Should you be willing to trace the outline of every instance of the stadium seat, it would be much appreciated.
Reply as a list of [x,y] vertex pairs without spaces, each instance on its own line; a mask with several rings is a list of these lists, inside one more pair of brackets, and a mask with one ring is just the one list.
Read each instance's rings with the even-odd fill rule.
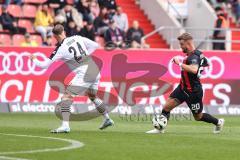
[[3,46],[10,46],[11,44],[11,39],[10,35],[6,34],[0,34],[0,45]]
[[9,34],[9,30],[5,30],[4,29],[0,30],[1,33]]
[[17,18],[22,17],[22,11],[21,7],[17,5],[12,4],[8,6],[8,12],[15,17],[19,17]]
[[31,35],[31,40],[32,40],[38,43],[39,46],[43,45],[42,44],[42,39],[40,35]]
[[16,46],[21,46],[21,43],[24,42],[24,35],[16,34],[14,35],[13,36],[13,45]]
[[48,0],[24,0],[24,3],[28,3],[41,4],[47,1]]
[[[148,18],[136,3],[136,1],[134,0],[115,0],[119,7],[120,6],[122,7],[123,11],[124,12],[126,13],[128,17],[128,21],[130,25],[131,25],[134,20],[138,20],[140,22],[140,26],[144,31],[146,34],[155,30],[155,28],[154,26]],[[152,47],[150,48],[169,48],[168,44],[166,42],[163,37],[158,34],[155,35],[150,37],[145,41]],[[184,0],[179,0],[182,1],[186,1]],[[148,43],[149,42],[151,43]],[[152,43],[153,42],[155,43]]]
[[29,20],[21,19],[18,21],[18,25],[21,27],[25,27],[27,30],[27,32],[32,33],[34,33],[35,32],[33,26],[32,22]]
[[36,14],[37,9],[36,6],[32,5],[23,5],[22,9],[23,11],[23,17],[28,18],[34,18]]

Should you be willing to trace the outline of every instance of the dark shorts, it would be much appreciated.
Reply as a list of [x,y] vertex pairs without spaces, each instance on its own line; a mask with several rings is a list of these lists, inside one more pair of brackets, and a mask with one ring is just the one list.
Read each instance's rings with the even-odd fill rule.
[[203,104],[202,100],[203,96],[203,91],[204,90],[200,89],[197,91],[190,93],[181,89],[181,88],[180,84],[170,95],[170,98],[176,99],[180,104],[184,102],[186,102],[188,106],[193,114],[198,114],[202,112],[203,108]]

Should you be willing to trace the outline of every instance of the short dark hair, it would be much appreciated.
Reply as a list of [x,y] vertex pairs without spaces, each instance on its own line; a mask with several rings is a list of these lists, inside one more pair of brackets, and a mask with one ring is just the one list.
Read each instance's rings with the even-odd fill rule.
[[53,34],[57,35],[61,35],[63,33],[64,29],[63,25],[59,24],[58,24],[54,26],[53,31],[52,29]]
[[185,33],[181,34],[177,39],[180,41],[181,40],[187,41],[188,40],[193,40],[193,38],[191,34],[189,33]]

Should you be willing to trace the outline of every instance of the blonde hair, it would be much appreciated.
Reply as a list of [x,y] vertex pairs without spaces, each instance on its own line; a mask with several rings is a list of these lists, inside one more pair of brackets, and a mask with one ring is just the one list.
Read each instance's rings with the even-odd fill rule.
[[53,31],[52,29],[53,34],[57,35],[61,35],[63,33],[64,29],[63,25],[59,24],[58,24],[54,26]]
[[184,33],[180,35],[180,37],[179,35],[177,39],[180,41],[181,40],[187,41],[188,40],[193,40],[193,38],[191,34],[189,33]]

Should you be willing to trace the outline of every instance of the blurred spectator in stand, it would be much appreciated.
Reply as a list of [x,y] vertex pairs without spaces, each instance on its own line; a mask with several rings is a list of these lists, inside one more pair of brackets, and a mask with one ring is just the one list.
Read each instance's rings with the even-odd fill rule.
[[52,16],[49,10],[48,4],[46,3],[44,3],[38,10],[36,14],[35,20],[34,24],[35,28],[36,31],[41,34],[43,41],[46,41],[46,38],[47,34],[50,34],[53,27],[52,26],[54,21]]
[[95,31],[96,31],[98,35],[103,36],[105,32],[109,27],[108,26],[109,22],[109,18],[108,11],[106,7],[103,7],[102,9],[101,7],[100,14],[94,21],[94,25]]
[[54,25],[59,24],[64,25],[62,26],[66,26],[66,22],[64,21],[66,21],[66,17],[65,17],[59,12],[57,12],[55,17],[54,18]]
[[2,13],[0,17],[0,21],[3,29],[8,30],[9,30],[10,34],[17,34],[15,33],[25,34],[26,32],[26,28],[20,27],[17,26],[17,24],[16,20],[12,15],[8,13],[7,8],[7,6],[6,5],[2,5]]
[[63,7],[67,4],[66,0],[47,0],[47,4],[48,4],[50,8],[53,8],[55,13],[57,13],[57,11],[63,9],[61,8],[65,8]]
[[98,0],[98,2],[100,6],[101,7],[105,7],[110,10],[116,10],[117,9],[117,5],[115,0]]
[[106,0],[97,0],[100,7],[104,7],[104,1]]
[[149,47],[142,38],[143,38],[144,34],[143,30],[139,27],[139,22],[135,20],[134,20],[131,28],[128,29],[127,34],[127,40],[130,41],[132,49],[133,48],[149,48]]
[[237,27],[240,27],[240,0],[237,0],[236,5],[236,21]]
[[45,42],[43,42],[42,46],[53,46],[52,37],[51,35],[47,35],[47,38]]
[[87,22],[88,21],[93,20],[90,13],[90,8],[89,6],[90,4],[91,3],[86,0],[79,0],[77,4],[76,3],[76,7],[78,11],[79,12],[81,13],[83,17],[83,21]]
[[108,10],[111,17],[110,17],[111,19],[113,15],[114,15],[117,8],[117,5],[115,0],[98,0],[100,7],[106,7]]
[[95,41],[95,32],[92,21],[87,22],[87,25],[83,28],[81,30],[79,34],[84,37],[86,37],[94,41]]
[[119,28],[125,32],[127,32],[128,28],[128,18],[126,14],[122,12],[122,8],[119,6],[118,5],[116,13],[113,17],[113,18],[116,23],[118,28]]
[[[217,41],[221,40],[224,41],[226,38],[226,30],[224,30],[228,28],[228,26],[227,21],[225,17],[224,18],[224,13],[222,9],[223,8],[218,7],[214,10],[216,10],[217,18],[216,23],[215,21],[215,26],[214,28],[216,29],[213,34],[212,39],[215,40],[219,40]],[[225,42],[213,42],[213,50],[225,50]]]
[[5,0],[4,3],[4,5],[8,5],[7,6],[12,3],[17,5],[21,5],[22,4],[22,0]]
[[104,39],[108,47],[108,43],[110,46],[112,43],[119,47],[123,47],[124,43],[124,33],[121,29],[120,30],[117,26],[114,20],[112,19],[111,18],[109,25],[109,29],[105,32],[104,37]]
[[24,37],[25,38],[24,42],[21,43],[21,46],[24,47],[37,47],[38,46],[37,42],[36,42],[32,40],[31,41],[31,37],[29,33],[26,33]]
[[234,6],[235,5],[233,5],[235,0],[230,0],[226,2],[226,13],[229,20],[230,18],[233,23],[234,21],[234,16],[235,18],[234,12],[234,8],[233,10]]
[[90,10],[93,21],[96,17],[98,17],[100,13],[100,8],[97,2],[95,1],[97,0],[93,0],[90,4]]
[[75,35],[77,35],[79,32],[80,31],[76,25],[77,24],[73,21],[70,21],[65,28],[66,34],[67,37]]
[[69,28],[67,27],[73,28],[73,23],[71,22],[74,22],[74,27],[75,25],[78,32],[79,32],[83,26],[82,16],[81,15],[75,8],[68,4],[69,5],[67,5],[61,10],[60,11],[58,15],[61,15],[64,19],[65,24],[66,22],[65,28]]

